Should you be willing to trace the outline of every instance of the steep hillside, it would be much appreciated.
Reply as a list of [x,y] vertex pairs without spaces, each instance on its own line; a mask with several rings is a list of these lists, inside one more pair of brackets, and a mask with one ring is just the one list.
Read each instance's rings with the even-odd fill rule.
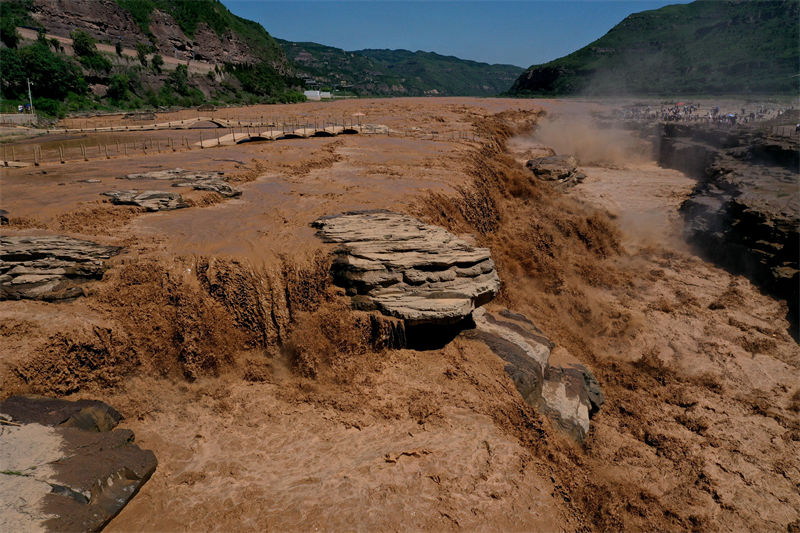
[[12,111],[27,100],[27,80],[31,81],[34,106],[42,114],[61,116],[70,111],[129,109],[177,106],[188,107],[208,102],[242,104],[302,101],[302,81],[292,76],[292,67],[279,45],[259,24],[233,15],[217,0],[29,0],[3,0],[0,4],[2,23],[0,30],[0,110]]
[[532,66],[514,82],[508,94],[520,96],[585,94],[589,95],[736,94],[797,94],[800,84],[798,65],[800,61],[800,2],[795,0],[735,1],[701,0],[689,4],[675,5],[630,15],[601,38],[573,53],[545,64]]
[[487,96],[495,95],[507,88],[522,69],[512,65],[492,65],[429,52],[400,50],[367,50],[349,51],[309,42],[293,42],[278,40],[295,67],[311,83],[325,87],[346,89],[360,95],[412,96],[433,95],[454,95]]
[[84,30],[100,42],[120,43],[125,47],[135,48],[138,42],[151,46],[153,51],[165,56],[204,61],[215,63],[251,63],[268,62],[282,72],[286,71],[288,63],[280,47],[261,25],[234,15],[217,0],[93,0],[89,2],[74,0],[32,0],[31,16],[50,33],[66,36],[74,29]]

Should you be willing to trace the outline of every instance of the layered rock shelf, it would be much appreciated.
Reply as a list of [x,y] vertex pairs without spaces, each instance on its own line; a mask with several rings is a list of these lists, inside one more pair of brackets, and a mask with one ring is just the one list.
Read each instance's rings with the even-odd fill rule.
[[56,300],[76,297],[83,294],[83,288],[87,282],[101,278],[106,267],[104,261],[121,251],[119,247],[101,245],[93,242],[62,236],[1,236],[0,241],[0,299],[31,299]]
[[113,190],[102,193],[102,195],[110,197],[113,204],[118,205],[132,205],[142,207],[151,212],[178,209],[188,207],[182,196],[178,193],[153,190],[142,191],[134,190]]
[[500,282],[488,249],[475,247],[442,228],[425,224],[409,215],[381,211],[377,212],[356,212],[320,218],[312,224],[324,241],[338,244],[332,269],[335,282],[344,288],[351,297],[355,308],[363,310],[377,310],[386,315],[402,319],[410,326],[422,324],[452,324],[467,318],[475,308],[488,302],[496,295],[500,287]]
[[155,471],[157,464],[154,454],[135,445],[133,432],[115,428],[121,418],[120,414],[102,402],[83,400],[76,402],[39,397],[15,396],[0,403],[0,531],[46,531],[75,532],[98,531],[117,515]]

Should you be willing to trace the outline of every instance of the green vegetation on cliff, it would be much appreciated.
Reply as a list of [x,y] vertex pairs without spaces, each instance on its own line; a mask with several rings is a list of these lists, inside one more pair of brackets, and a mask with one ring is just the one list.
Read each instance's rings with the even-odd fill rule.
[[259,23],[233,15],[219,0],[115,0],[118,5],[129,12],[145,35],[150,35],[150,18],[153,10],[157,9],[172,16],[185,35],[194,38],[199,23],[206,23],[219,37],[228,32],[236,34],[246,42],[253,53],[263,61],[275,63],[284,61],[282,49],[275,40]]
[[[117,7],[111,4],[111,8],[128,10],[144,34],[151,38],[150,17],[155,8],[171,15],[185,35],[194,35],[200,23],[205,23],[224,41],[234,34],[245,43],[248,54],[243,62],[218,64],[207,74],[191,73],[185,64],[166,66],[164,59],[158,52],[147,59],[147,55],[158,50],[150,43],[137,42],[138,62],[124,55],[118,42],[115,53],[98,51],[97,43],[102,40],[89,34],[96,29],[92,22],[77,20],[71,33],[71,56],[57,39],[45,40],[46,27],[41,28],[37,41],[22,40],[16,28],[23,25],[37,27],[40,23],[29,15],[37,9],[35,0],[1,0],[0,43],[0,112],[15,111],[18,104],[27,103],[28,79],[37,112],[58,116],[73,111],[98,109],[107,110],[181,106],[189,107],[208,102],[219,104],[245,104],[299,101],[305,99],[300,91],[303,81],[287,74],[288,62],[280,46],[259,24],[233,15],[217,0],[117,0]],[[204,44],[201,37],[196,49],[202,51]]]
[[369,50],[348,51],[311,42],[291,42],[278,39],[288,57],[293,63],[299,74],[324,88],[345,90],[360,95],[407,96],[438,95],[487,96],[496,95],[507,87],[523,69],[512,65],[492,65],[429,52],[400,50]]
[[675,5],[630,15],[601,38],[573,53],[545,64],[532,66],[515,81],[508,94],[519,96],[601,95],[673,95],[768,94],[797,94],[800,87],[798,67],[800,63],[800,3],[796,0],[700,0],[689,4]]

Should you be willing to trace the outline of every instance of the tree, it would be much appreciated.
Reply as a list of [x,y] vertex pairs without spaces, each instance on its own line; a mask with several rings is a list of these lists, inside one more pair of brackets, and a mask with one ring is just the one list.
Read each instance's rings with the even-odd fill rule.
[[164,61],[161,55],[156,54],[151,57],[151,63],[153,70],[157,73],[161,73],[163,65],[164,65]]
[[188,78],[188,68],[182,64],[177,67],[175,71],[171,72],[167,78],[166,83],[181,96],[185,96],[189,94],[190,88]]
[[55,52],[60,52],[62,51],[62,47],[60,41],[56,38],[51,38],[49,41],[50,46],[52,47]]
[[88,87],[82,75],[79,67],[72,62],[64,59],[51,51],[48,45],[37,42],[29,46],[19,49],[12,49],[8,48],[0,49],[0,77],[3,96],[7,98],[24,98],[27,93],[26,77],[30,79],[34,98],[39,96],[55,99],[62,99],[70,92],[80,95],[88,92]]
[[130,80],[125,74],[117,74],[112,76],[111,76],[106,96],[113,101],[117,103],[127,100],[129,95],[129,88]]
[[147,66],[147,55],[150,50],[149,46],[141,42],[137,42],[136,45],[137,56],[142,66]]
[[16,19],[12,17],[7,18],[3,16],[0,20],[0,40],[9,48],[16,48],[19,42],[20,37],[16,29]]
[[70,35],[73,40],[73,49],[76,56],[83,57],[92,56],[98,53],[95,40],[87,33],[81,30],[74,30]]

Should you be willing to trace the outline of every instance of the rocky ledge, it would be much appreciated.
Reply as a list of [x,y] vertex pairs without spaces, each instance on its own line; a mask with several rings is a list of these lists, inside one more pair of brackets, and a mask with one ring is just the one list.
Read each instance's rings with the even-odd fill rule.
[[332,268],[335,284],[345,288],[355,308],[363,310],[377,310],[386,315],[402,319],[409,325],[454,324],[468,317],[475,308],[490,301],[499,290],[500,282],[488,249],[475,247],[442,228],[425,224],[411,216],[383,211],[348,213],[320,218],[312,224],[325,242],[338,243]]
[[188,207],[181,195],[177,193],[152,190],[143,191],[133,190],[112,190],[100,194],[110,197],[113,204],[118,205],[132,205],[143,207],[148,211],[153,212],[158,211],[171,210]]
[[526,167],[532,171],[537,178],[546,181],[556,182],[560,185],[567,187],[573,186],[579,184],[585,179],[585,175],[578,170],[577,165],[577,159],[572,156],[565,156],[553,155],[531,159],[526,162]]
[[681,207],[686,223],[686,235],[700,253],[729,270],[747,276],[764,290],[787,301],[793,336],[800,338],[798,323],[800,295],[800,199],[800,146],[796,139],[770,136],[760,131],[746,128],[722,129],[698,125],[665,124],[661,127],[659,138],[659,163],[665,166],[680,169],[699,180],[690,197]]
[[154,454],[133,444],[134,436],[130,430],[114,429],[122,416],[103,402],[83,400],[75,402],[31,396],[17,396],[0,403],[0,531],[48,531],[71,532],[99,531],[123,508],[155,471],[157,464]]
[[410,216],[384,211],[366,211],[324,217],[312,223],[322,240],[340,245],[335,250],[332,271],[336,284],[346,289],[355,309],[380,312],[371,315],[392,317],[378,320],[397,322],[400,331],[389,335],[405,347],[436,347],[458,335],[484,343],[506,363],[505,368],[525,402],[552,419],[554,424],[579,442],[583,442],[589,430],[590,419],[603,402],[602,392],[591,371],[576,362],[561,366],[550,366],[550,356],[553,345],[531,321],[522,315],[506,310],[494,314],[481,307],[496,295],[500,282],[488,249],[475,247],[442,228],[425,224]]
[[599,384],[589,369],[575,361],[560,366],[550,365],[550,355],[554,345],[530,320],[523,315],[506,310],[493,313],[481,308],[473,313],[475,328],[464,330],[463,336],[483,342],[497,355],[505,361],[505,370],[514,383],[525,402],[550,418],[554,425],[578,442],[583,443],[590,429],[590,418],[598,411],[604,400]]
[[129,174],[119,179],[136,180],[166,180],[173,181],[172,187],[191,187],[197,190],[213,191],[227,198],[241,196],[241,191],[231,186],[224,178],[224,172],[219,172],[191,171],[179,168],[167,170]]
[[104,261],[121,251],[119,247],[101,245],[96,243],[63,236],[1,236],[0,241],[0,299],[31,299],[54,300],[71,298],[82,295],[85,282],[101,278],[106,268]]

